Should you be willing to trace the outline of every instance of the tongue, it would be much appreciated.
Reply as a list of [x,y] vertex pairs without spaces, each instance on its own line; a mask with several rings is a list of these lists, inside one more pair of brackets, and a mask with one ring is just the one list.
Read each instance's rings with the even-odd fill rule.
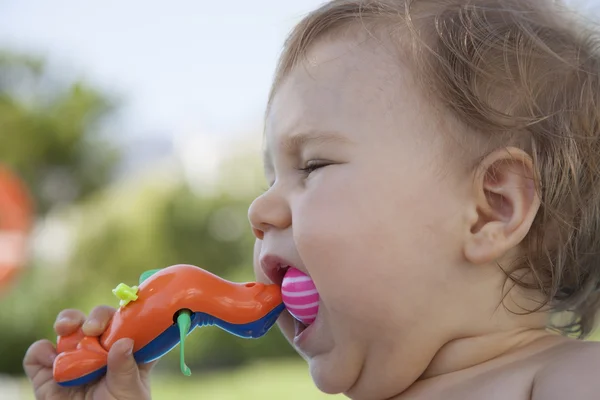
[[313,281],[309,276],[295,268],[291,267],[286,271],[282,284],[282,299],[288,311],[296,319],[306,325],[312,324],[316,317],[318,310],[318,306],[319,296]]

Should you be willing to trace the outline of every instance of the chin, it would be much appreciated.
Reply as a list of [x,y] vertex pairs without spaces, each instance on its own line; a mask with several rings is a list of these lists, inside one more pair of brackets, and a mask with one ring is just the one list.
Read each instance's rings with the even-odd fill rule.
[[310,374],[313,381],[316,386],[321,392],[332,395],[346,393],[350,391],[355,383],[360,371],[352,371],[350,366],[334,361],[330,354],[323,354],[307,360],[309,365]]

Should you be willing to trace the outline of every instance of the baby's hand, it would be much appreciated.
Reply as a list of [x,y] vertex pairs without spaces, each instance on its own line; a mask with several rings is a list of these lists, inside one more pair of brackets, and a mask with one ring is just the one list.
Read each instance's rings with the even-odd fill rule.
[[[109,351],[107,374],[97,382],[79,387],[61,387],[53,380],[53,361],[57,354],[54,344],[47,340],[41,340],[34,343],[30,346],[24,358],[23,365],[26,374],[32,383],[36,399],[40,400],[53,399],[81,399],[106,400],[126,400],[151,399],[150,391],[149,372],[156,362],[138,366],[131,353],[133,342],[129,339],[121,339],[114,344]],[[72,334],[82,327],[84,334],[91,336],[100,336],[106,328],[107,324],[116,310],[112,307],[102,306],[94,309],[86,320],[85,314],[77,310],[64,310],[58,315],[54,328],[58,336],[64,336]]]

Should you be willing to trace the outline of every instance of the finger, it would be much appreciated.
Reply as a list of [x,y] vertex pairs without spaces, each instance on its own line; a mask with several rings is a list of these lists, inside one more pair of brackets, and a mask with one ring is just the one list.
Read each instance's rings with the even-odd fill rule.
[[150,373],[151,371],[154,367],[159,361],[160,360],[156,360],[151,362],[142,364],[138,364],[138,368],[142,377]]
[[141,384],[140,371],[132,353],[133,347],[133,340],[125,338],[114,343],[109,352],[107,366],[106,383],[111,393],[119,393],[125,395],[130,392],[134,393],[140,390]]
[[117,309],[107,306],[98,306],[91,311],[89,316],[84,323],[82,328],[85,335],[90,336],[98,336],[102,334],[106,328],[108,323],[113,316]]
[[56,357],[56,352],[54,346],[50,341],[44,339],[34,342],[28,349],[23,360],[23,368],[29,380],[33,383],[34,387],[38,387],[52,377],[52,369],[54,360]]
[[138,368],[140,377],[141,384],[144,385],[150,386],[150,377],[152,370],[156,365],[159,361],[160,360],[156,360],[151,362],[142,364],[138,364]]
[[85,320],[85,315],[82,311],[73,309],[66,309],[59,313],[55,322],[54,327],[55,332],[60,336],[65,336],[69,335],[77,330]]

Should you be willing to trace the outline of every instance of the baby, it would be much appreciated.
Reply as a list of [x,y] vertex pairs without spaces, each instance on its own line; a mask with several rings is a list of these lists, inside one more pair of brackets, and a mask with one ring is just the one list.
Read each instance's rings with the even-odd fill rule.
[[[277,324],[307,363],[316,386],[325,393],[343,393],[353,399],[591,400],[600,398],[600,344],[582,340],[593,330],[600,301],[600,63],[599,42],[586,25],[552,2],[516,0],[340,0],[329,2],[306,17],[291,33],[278,66],[265,117],[265,167],[270,186],[250,207],[249,217],[256,239],[254,266],[258,281],[281,283],[281,266],[293,266],[311,276],[320,295],[319,310],[315,322],[306,327],[285,313]],[[136,366],[129,351],[132,343],[125,338],[111,349],[107,376],[95,384],[78,390],[64,390],[52,382],[53,345],[46,340],[32,344],[23,364],[38,398],[145,399],[149,397],[149,366]],[[79,311],[67,310],[58,315],[57,334],[70,334],[82,324],[86,333],[100,335],[114,310],[103,306],[86,317]]]

